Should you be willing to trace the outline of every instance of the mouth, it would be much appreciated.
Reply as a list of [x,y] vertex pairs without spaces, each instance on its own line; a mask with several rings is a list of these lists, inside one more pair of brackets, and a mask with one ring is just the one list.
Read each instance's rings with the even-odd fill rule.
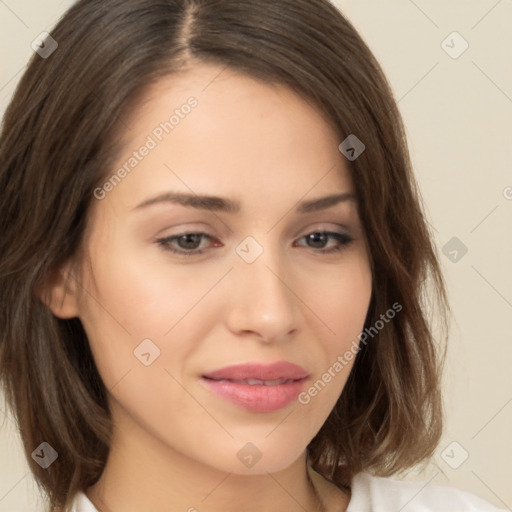
[[254,363],[225,367],[208,373],[201,376],[201,383],[218,397],[246,410],[253,412],[272,412],[283,408],[291,404],[302,391],[309,376],[305,369],[297,365],[283,361],[271,364]]
[[261,382],[268,382],[273,386],[273,381],[290,380],[299,380],[308,376],[308,372],[301,366],[285,361],[278,361],[273,363],[260,363],[256,362],[227,366],[204,374],[203,377],[216,380],[243,381],[243,383],[249,383],[261,384]]
[[294,382],[301,379],[290,379],[284,378],[271,380],[251,379],[238,380],[236,379],[214,379],[206,376],[202,376],[206,379],[213,380],[219,382],[228,382],[238,384],[243,384],[253,386],[257,385],[272,386],[286,384],[290,382]]

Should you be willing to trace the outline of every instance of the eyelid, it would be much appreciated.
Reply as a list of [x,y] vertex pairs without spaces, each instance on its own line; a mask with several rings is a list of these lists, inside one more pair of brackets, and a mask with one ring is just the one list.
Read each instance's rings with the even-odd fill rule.
[[[356,238],[348,233],[341,233],[328,228],[319,228],[315,229],[311,227],[302,235],[294,238],[294,244],[305,239],[308,235],[317,234],[321,234],[327,237],[328,241],[334,240],[338,243],[334,247],[326,248],[320,248],[308,247],[307,241],[305,245],[297,245],[300,247],[309,248],[313,253],[326,256],[337,254],[354,242]],[[194,235],[198,236],[202,239],[211,239],[213,247],[219,247],[219,239],[207,232],[190,229],[155,240],[166,251],[176,254],[178,258],[188,258],[194,256],[198,256],[211,248],[211,247],[200,249],[182,249],[173,247],[171,242],[174,242],[183,236],[190,235]]]
[[[344,224],[329,222],[320,222],[322,221],[312,224],[295,232],[292,236],[292,239],[301,238],[311,233],[318,232],[333,232],[341,228],[344,232],[338,234],[341,234],[354,237],[353,229],[346,223]],[[183,236],[187,234],[198,234],[205,235],[213,239],[218,240],[219,237],[210,232],[207,228],[197,227],[192,222],[190,228],[187,224],[178,232],[163,236],[159,236],[161,232],[165,232],[168,228],[162,230],[155,235],[155,239],[166,239]],[[326,226],[323,224],[330,224],[330,226]]]

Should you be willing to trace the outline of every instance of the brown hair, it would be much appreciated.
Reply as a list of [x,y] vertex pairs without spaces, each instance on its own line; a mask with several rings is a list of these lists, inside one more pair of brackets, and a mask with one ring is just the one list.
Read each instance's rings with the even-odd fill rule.
[[[359,200],[360,215],[368,239],[374,289],[364,328],[371,328],[394,302],[403,309],[358,352],[352,371],[337,404],[306,450],[312,467],[342,488],[349,488],[352,475],[362,470],[385,476],[402,471],[432,455],[443,429],[440,383],[444,343],[437,343],[426,312],[438,305],[440,324],[446,331],[448,307],[444,283],[410,163],[403,125],[393,95],[379,64],[352,25],[328,0],[81,0],[68,11],[51,33],[59,47],[46,59],[34,54],[5,113],[0,141],[0,326],[0,375],[8,402],[20,429],[28,462],[38,484],[50,500],[50,510],[63,510],[78,490],[84,490],[99,478],[107,458],[112,425],[107,403],[107,392],[97,370],[80,319],[63,320],[55,317],[36,293],[59,266],[78,253],[95,188],[109,173],[124,128],[123,114],[132,110],[149,85],[160,78],[181,71],[193,61],[220,64],[266,81],[287,85],[317,106],[339,135],[340,142],[353,133],[367,146],[357,159],[347,161]],[[58,453],[58,460],[45,470],[30,455],[41,442],[48,442]],[[434,291],[426,293],[428,283]]]

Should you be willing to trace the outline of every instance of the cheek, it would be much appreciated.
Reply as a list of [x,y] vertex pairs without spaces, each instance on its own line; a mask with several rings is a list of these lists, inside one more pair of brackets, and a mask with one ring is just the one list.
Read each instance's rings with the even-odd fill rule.
[[365,251],[359,250],[352,252],[340,265],[333,265],[331,269],[323,274],[322,279],[316,283],[322,287],[313,293],[313,287],[310,287],[311,307],[328,328],[328,345],[333,350],[341,350],[349,342],[359,334],[363,328],[371,298],[372,287],[371,269]]
[[371,268],[365,252],[354,252],[349,259],[347,258],[344,265],[335,266],[330,274],[326,274],[319,282],[322,286],[322,291],[311,295],[311,309],[317,312],[323,328],[319,327],[319,331],[326,333],[321,337],[322,349],[322,361],[311,387],[307,389],[299,403],[306,405],[315,402],[315,407],[321,409],[326,417],[339,397],[355,361],[359,345],[359,335],[363,330],[372,292]]
[[[161,338],[194,309],[224,272],[221,268],[210,268],[207,272],[193,271],[191,266],[185,268],[177,264],[169,265],[162,261],[154,262],[132,253],[129,258],[115,258],[115,251],[109,251],[109,256],[101,255],[93,273],[94,282],[89,281],[93,293],[85,297],[87,314],[91,317],[95,317],[94,327],[107,324],[125,334],[129,333],[133,339],[152,337]],[[91,301],[92,294],[95,300]]]
[[[132,372],[130,378],[135,375],[134,371],[145,368],[141,360],[155,361],[154,365],[169,369],[179,379],[184,368],[183,364],[190,353],[197,348],[196,344],[207,337],[209,320],[217,318],[215,302],[209,292],[227,271],[222,268],[210,268],[202,272],[176,265],[165,264],[161,260],[149,265],[147,259],[139,257],[135,251],[131,253],[130,258],[122,258],[123,251],[112,249],[97,252],[94,267],[85,277],[84,285],[85,292],[82,296],[80,317],[88,338],[94,358],[107,388],[113,387],[128,372]],[[141,380],[149,377],[147,372],[140,375]],[[150,352],[149,356],[141,356]]]

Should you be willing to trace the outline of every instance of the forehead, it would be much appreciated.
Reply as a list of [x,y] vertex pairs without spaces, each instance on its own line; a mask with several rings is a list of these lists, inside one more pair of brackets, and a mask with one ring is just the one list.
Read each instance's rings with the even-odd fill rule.
[[[265,81],[227,67],[208,63],[196,63],[175,74],[164,76],[144,89],[136,102],[125,115],[127,128],[122,135],[126,144],[152,132],[160,123],[164,124],[173,118],[172,137],[165,137],[169,143],[178,140],[180,135],[190,135],[187,125],[193,126],[198,144],[209,141],[202,136],[216,137],[221,129],[226,131],[224,139],[228,141],[228,135],[232,136],[233,149],[241,138],[249,134],[271,134],[276,142],[294,137],[297,143],[308,139],[312,141],[307,147],[320,141],[324,144],[332,144],[335,150],[340,142],[331,120],[321,114],[311,99],[295,91],[285,84]],[[197,108],[190,109],[186,103],[192,98],[197,102]],[[294,152],[299,153],[301,148],[298,144]],[[281,127],[287,131],[279,131]]]
[[[122,151],[110,172],[111,176],[121,167],[125,168],[123,180],[107,198],[112,199],[123,195],[123,202],[132,206],[153,194],[170,190],[239,198],[245,203],[244,195],[284,202],[297,201],[311,192],[311,197],[340,192],[352,192],[352,181],[344,158],[338,150],[339,138],[332,126],[312,103],[285,85],[265,82],[227,68],[218,66],[201,64],[180,73],[163,77],[148,88],[126,118],[128,127],[122,138]],[[144,149],[144,156],[136,155],[138,149]]]

